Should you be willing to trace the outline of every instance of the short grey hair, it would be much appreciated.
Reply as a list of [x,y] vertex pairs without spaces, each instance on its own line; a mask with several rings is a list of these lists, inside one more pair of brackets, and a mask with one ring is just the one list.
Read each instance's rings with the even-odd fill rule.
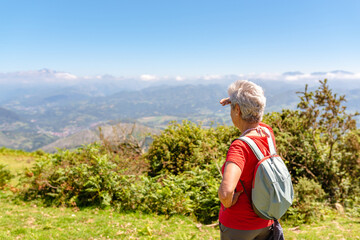
[[228,88],[228,93],[231,103],[232,108],[237,104],[239,105],[242,115],[242,119],[248,122],[252,123],[261,122],[266,104],[266,100],[263,89],[259,86],[252,82],[245,80],[238,80],[230,85]]

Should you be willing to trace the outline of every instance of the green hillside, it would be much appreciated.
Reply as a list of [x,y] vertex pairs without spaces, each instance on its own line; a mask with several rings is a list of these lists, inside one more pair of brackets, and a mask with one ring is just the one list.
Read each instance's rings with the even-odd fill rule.
[[[219,230],[216,222],[210,225],[205,225],[195,221],[193,217],[177,215],[170,216],[153,214],[147,214],[139,212],[125,213],[112,208],[107,209],[85,208],[44,207],[35,202],[11,202],[12,192],[1,190],[0,195],[0,207],[2,211],[0,218],[0,238],[5,240],[20,239],[38,240],[47,239],[61,240],[76,239],[191,239],[219,239]],[[319,222],[308,224],[295,224],[290,221],[281,221],[286,239],[295,240],[299,239],[314,240],[322,239],[326,240],[351,239],[360,239],[360,219],[332,211],[328,211]],[[39,155],[1,148],[0,153],[0,163],[6,163],[13,173],[21,171],[26,167],[30,166]]]

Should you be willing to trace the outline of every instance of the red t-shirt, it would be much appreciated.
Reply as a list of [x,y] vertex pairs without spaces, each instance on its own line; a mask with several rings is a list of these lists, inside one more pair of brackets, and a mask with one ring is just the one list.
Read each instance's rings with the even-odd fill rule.
[[[235,205],[229,208],[224,208],[222,203],[219,214],[219,220],[224,226],[235,229],[242,230],[254,230],[267,227],[273,224],[273,220],[266,220],[261,218],[255,213],[249,200],[244,191],[239,197]],[[222,174],[224,173],[225,163],[228,162],[234,162],[241,170],[241,175],[240,179],[243,181],[247,193],[251,196],[252,182],[254,174],[254,170],[258,160],[248,145],[244,142],[240,140],[234,140],[230,147],[227,154],[226,161],[222,167]],[[247,136],[254,141],[265,156],[269,155],[269,148],[266,136]],[[271,127],[261,122],[260,126],[268,128],[270,131],[275,145],[275,139]],[[236,191],[244,189],[239,181],[236,187]]]

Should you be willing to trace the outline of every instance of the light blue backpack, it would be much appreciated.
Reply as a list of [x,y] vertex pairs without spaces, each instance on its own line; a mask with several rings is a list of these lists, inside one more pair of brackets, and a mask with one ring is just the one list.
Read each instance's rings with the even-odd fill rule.
[[270,152],[270,156],[264,156],[254,141],[247,137],[241,137],[238,139],[248,144],[259,161],[255,168],[253,178],[251,199],[245,188],[243,182],[240,180],[245,192],[253,206],[254,211],[262,218],[270,220],[271,219],[275,220],[283,216],[292,203],[294,195],[293,186],[292,187],[291,177],[287,168],[280,156],[276,154],[275,148],[269,129],[265,128],[261,128],[268,134],[268,143]]

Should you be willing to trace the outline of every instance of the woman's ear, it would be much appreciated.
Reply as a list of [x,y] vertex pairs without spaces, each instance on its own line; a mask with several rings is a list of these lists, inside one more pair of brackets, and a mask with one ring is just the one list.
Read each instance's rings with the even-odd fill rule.
[[242,116],[241,115],[241,110],[238,104],[235,105],[235,109],[236,115]]

